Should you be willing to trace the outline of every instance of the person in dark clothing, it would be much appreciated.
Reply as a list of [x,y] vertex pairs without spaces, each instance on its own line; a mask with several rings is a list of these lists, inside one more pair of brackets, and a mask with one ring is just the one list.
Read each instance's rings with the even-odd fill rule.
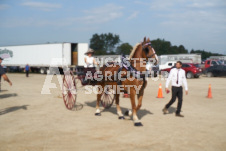
[[30,68],[28,64],[25,66],[26,77],[29,77],[29,74]]
[[12,82],[10,81],[8,77],[5,73],[4,69],[1,64],[3,59],[3,58],[0,57],[0,91],[1,89],[1,77],[4,77],[2,78],[10,84],[10,86],[12,86]]
[[176,66],[176,68],[171,69],[171,70],[167,79],[166,83],[166,87],[165,89],[168,94],[169,90],[168,87],[171,80],[172,82],[172,97],[168,104],[166,104],[163,110],[163,113],[166,114],[168,113],[168,109],[175,101],[177,97],[178,99],[178,103],[176,112],[176,116],[180,117],[184,117],[184,116],[180,114],[182,106],[183,96],[183,91],[182,84],[183,84],[185,88],[186,96],[188,93],[188,89],[186,77],[185,72],[182,68],[181,70],[182,64],[182,62],[181,61],[177,61]]

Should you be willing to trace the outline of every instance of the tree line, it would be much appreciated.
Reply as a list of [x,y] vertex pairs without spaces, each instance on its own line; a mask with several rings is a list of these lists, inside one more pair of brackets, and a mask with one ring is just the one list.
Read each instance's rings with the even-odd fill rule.
[[[132,50],[133,46],[132,46],[127,42],[123,42],[120,40],[120,36],[115,34],[109,33],[104,33],[100,34],[94,33],[96,34],[93,34],[90,40],[90,48],[94,49],[95,51],[95,55],[117,55],[122,54],[129,55],[131,50]],[[177,45],[172,45],[170,41],[167,41],[163,39],[158,39],[152,40],[151,41],[153,47],[158,53],[158,55],[169,54],[180,54],[199,53],[202,55],[202,59],[205,59],[211,56],[221,56],[222,54],[207,52],[203,50],[195,50],[193,49],[189,52],[183,45],[175,46]]]

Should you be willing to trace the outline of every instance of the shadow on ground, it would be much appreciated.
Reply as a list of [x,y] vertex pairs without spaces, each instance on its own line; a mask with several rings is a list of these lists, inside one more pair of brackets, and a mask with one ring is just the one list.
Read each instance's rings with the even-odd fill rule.
[[170,107],[168,108],[169,114],[172,114],[176,112],[176,108],[174,107]]
[[0,90],[0,92],[5,92],[9,90],[7,90]]
[[[138,118],[141,119],[148,114],[154,114],[148,110],[144,109],[140,109],[137,113]],[[104,109],[102,112],[102,113],[105,112],[111,112],[113,114],[117,115],[116,106],[117,105],[112,105],[112,107],[108,109]],[[91,107],[96,108],[96,99],[95,101],[89,102],[85,102],[86,105]],[[127,109],[129,108],[122,107],[120,106],[123,114],[124,113],[129,110]]]
[[76,111],[84,109],[83,108],[83,104],[76,102],[74,106],[73,111]]
[[27,110],[27,106],[30,106],[28,105],[21,105],[23,106],[18,106],[10,107],[3,109],[0,110],[0,115],[6,114],[12,112],[22,109],[25,110]]
[[15,93],[11,93],[13,94],[1,94],[0,97],[2,99],[12,97],[14,97],[19,96]]

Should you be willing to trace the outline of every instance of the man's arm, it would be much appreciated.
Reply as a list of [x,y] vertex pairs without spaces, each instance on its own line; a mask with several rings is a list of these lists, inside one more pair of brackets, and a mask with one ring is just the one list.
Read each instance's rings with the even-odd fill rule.
[[185,88],[186,96],[188,93],[188,88],[186,76],[184,71],[184,75],[182,76],[184,76],[182,82],[183,80],[183,84]]
[[10,85],[11,86],[12,86],[12,82],[11,82],[6,74],[3,74],[2,76],[4,80],[8,82]]
[[165,90],[167,93],[169,91],[168,86],[169,88],[169,84],[172,78],[172,70],[171,70],[168,77],[166,81]]

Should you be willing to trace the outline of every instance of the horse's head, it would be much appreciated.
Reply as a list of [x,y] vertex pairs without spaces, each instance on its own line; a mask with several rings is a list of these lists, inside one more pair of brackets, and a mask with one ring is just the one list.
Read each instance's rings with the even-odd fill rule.
[[152,46],[151,42],[149,38],[146,40],[146,37],[145,37],[143,42],[142,43],[141,42],[143,51],[142,54],[143,58],[146,58],[146,60],[154,61],[153,62],[156,66],[158,63],[158,58],[156,53],[153,47]]

